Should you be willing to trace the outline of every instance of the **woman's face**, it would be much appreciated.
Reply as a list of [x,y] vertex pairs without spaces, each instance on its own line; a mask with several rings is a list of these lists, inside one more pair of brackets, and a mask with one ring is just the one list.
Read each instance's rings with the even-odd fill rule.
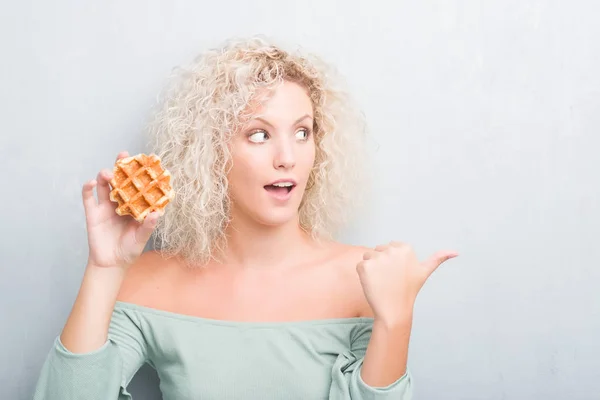
[[298,211],[315,158],[315,143],[313,139],[313,110],[311,101],[305,89],[296,83],[286,82],[277,88],[270,99],[262,105],[257,105],[252,112],[253,117],[246,126],[237,133],[230,144],[233,164],[228,176],[230,194],[232,201],[232,219],[250,219],[261,224],[274,226],[296,218]]

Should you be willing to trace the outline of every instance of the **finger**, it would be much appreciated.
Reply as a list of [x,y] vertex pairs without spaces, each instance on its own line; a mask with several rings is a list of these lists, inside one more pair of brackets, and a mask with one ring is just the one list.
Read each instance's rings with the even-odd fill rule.
[[97,205],[96,200],[94,197],[94,188],[98,182],[94,179],[89,181],[88,181],[83,185],[82,190],[82,197],[85,213],[87,214]]
[[363,253],[363,260],[369,260],[373,258],[374,254],[374,253],[370,251]]
[[390,247],[403,247],[408,245],[408,244],[403,242],[397,241],[391,241],[389,244]]
[[429,274],[433,273],[440,265],[450,259],[458,256],[458,253],[455,251],[438,251],[422,264],[427,270]]
[[135,235],[135,239],[137,243],[142,244],[146,244],[155,228],[157,222],[160,216],[159,212],[153,212],[149,214],[139,226],[136,230]]
[[366,261],[359,261],[361,262],[357,263],[356,270],[360,277],[361,276],[363,275],[367,264]]
[[127,151],[123,151],[119,153],[118,154],[115,161],[119,161],[121,159],[129,157],[129,153]]
[[110,193],[109,182],[112,179],[113,173],[106,169],[104,169],[99,172],[97,177],[98,185],[97,187],[98,201],[99,204],[103,204],[110,201],[109,194]]
[[390,247],[387,245],[377,245],[374,249],[375,251],[382,252],[388,249]]

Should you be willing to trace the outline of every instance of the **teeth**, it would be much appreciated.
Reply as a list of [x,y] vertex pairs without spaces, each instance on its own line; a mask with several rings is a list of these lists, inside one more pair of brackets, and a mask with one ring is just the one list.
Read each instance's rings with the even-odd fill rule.
[[280,182],[278,183],[273,184],[273,186],[282,187],[289,187],[294,185],[290,182]]

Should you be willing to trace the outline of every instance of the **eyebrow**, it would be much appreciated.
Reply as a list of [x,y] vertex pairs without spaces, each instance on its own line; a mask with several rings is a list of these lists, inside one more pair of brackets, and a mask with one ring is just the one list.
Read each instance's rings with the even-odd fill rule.
[[[297,125],[298,124],[307,118],[312,120],[312,117],[308,114],[307,114],[297,119],[293,124],[293,125]],[[260,121],[273,128],[274,128],[274,126],[266,120],[260,117],[256,117],[255,119]]]

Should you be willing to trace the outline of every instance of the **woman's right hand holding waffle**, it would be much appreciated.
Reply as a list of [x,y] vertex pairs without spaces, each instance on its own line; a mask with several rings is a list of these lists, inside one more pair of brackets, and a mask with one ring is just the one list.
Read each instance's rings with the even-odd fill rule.
[[[89,250],[88,261],[77,297],[60,336],[60,340],[66,349],[74,353],[88,353],[99,349],[108,341],[108,332],[113,311],[129,266],[136,260],[142,260],[141,254],[156,225],[159,213],[150,213],[141,224],[129,216],[121,216],[116,213],[117,203],[110,200],[110,190],[109,183],[113,176],[113,172],[109,170],[102,170],[95,179],[83,184],[82,195],[86,218]],[[130,155],[126,152],[121,152],[117,157],[117,161]],[[94,187],[97,187],[97,200],[94,194]]]
[[[82,194],[86,220],[89,250],[88,265],[105,268],[112,267],[128,268],[141,254],[155,227],[159,216],[157,212],[149,214],[141,224],[129,216],[120,216],[115,211],[117,204],[109,199],[110,190],[109,183],[113,176],[112,171],[103,168],[98,174],[96,179],[86,182],[83,187]],[[117,157],[117,161],[130,155],[126,152],[121,152]],[[97,201],[94,195],[94,187],[97,187]]]

